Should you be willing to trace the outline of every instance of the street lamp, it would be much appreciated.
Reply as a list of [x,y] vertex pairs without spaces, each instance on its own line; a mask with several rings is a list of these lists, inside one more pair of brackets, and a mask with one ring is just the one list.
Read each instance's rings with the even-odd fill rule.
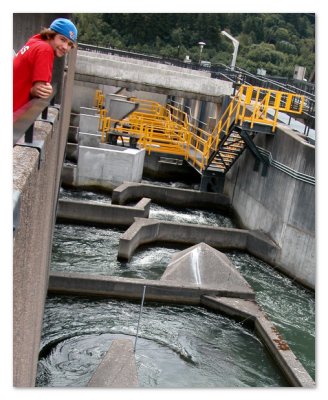
[[221,34],[227,36],[232,42],[234,47],[233,58],[232,56],[231,66],[231,70],[234,70],[236,62],[238,50],[239,45],[239,41],[233,37],[225,31],[221,31]]
[[203,48],[206,44],[205,42],[200,41],[199,43],[198,41],[198,44],[200,47],[199,63],[200,65],[201,61],[201,56]]

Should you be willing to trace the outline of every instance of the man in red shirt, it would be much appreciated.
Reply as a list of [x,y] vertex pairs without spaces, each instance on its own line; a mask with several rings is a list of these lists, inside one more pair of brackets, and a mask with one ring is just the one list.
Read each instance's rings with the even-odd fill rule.
[[74,24],[70,20],[62,18],[58,18],[52,22],[49,28],[41,31],[40,34],[35,35],[31,38],[27,42],[14,58],[13,67],[13,111],[16,111],[29,101],[32,97],[47,98],[52,94],[52,88],[51,83],[54,57],[63,57],[75,46],[77,39],[77,30]]

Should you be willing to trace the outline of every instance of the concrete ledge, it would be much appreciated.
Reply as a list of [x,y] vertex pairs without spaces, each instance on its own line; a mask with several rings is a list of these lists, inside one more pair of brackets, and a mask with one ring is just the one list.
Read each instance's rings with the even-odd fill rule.
[[279,333],[277,329],[262,310],[259,305],[252,301],[240,299],[233,299],[205,296],[201,298],[201,304],[209,308],[226,314],[234,318],[253,321],[256,333],[267,348],[279,367],[283,374],[292,386],[299,387],[315,388],[315,383]]
[[124,233],[120,239],[118,254],[118,259],[125,259],[129,260],[138,246],[149,243],[158,241],[180,243],[193,245],[198,243],[203,242],[217,249],[233,249],[247,251],[259,258],[269,262],[273,262],[276,255],[280,250],[272,241],[263,234],[252,232],[246,230],[231,228],[220,228],[190,224],[176,224],[172,222],[167,222],[154,219],[146,219],[136,218],[134,224]]
[[129,388],[138,387],[138,379],[132,340],[128,339],[115,339],[112,343],[108,351],[88,383],[88,387],[97,387],[120,388]]
[[151,199],[143,198],[133,207],[106,204],[90,201],[62,199],[58,201],[58,207],[57,216],[58,220],[85,223],[94,223],[104,225],[110,225],[129,226],[134,223],[134,218],[137,217],[147,218],[149,215]]
[[113,190],[112,197],[112,204],[125,204],[130,201],[144,197],[151,198],[155,203],[181,207],[185,207],[207,209],[224,211],[228,212],[231,211],[230,206],[230,200],[228,196],[218,193],[214,193],[202,192],[194,190],[172,188],[146,184],[142,184],[127,182],[125,182]]
[[255,295],[252,289],[247,287],[239,288],[233,285],[227,285],[227,282],[217,282],[217,287],[215,288],[204,285],[182,284],[171,282],[117,277],[92,275],[77,273],[50,273],[49,286],[49,293],[77,295],[98,296],[135,300],[141,300],[143,292],[143,286],[147,286],[146,294],[145,301],[171,302],[177,302],[181,304],[188,304],[199,305],[203,295],[231,297],[237,298],[254,299]]
[[77,80],[83,80],[121,87],[127,87],[128,82],[134,84],[136,90],[138,89],[151,92],[161,92],[168,93],[171,89],[174,93],[185,92],[193,94],[193,98],[197,98],[202,94],[204,98],[215,101],[217,97],[224,94],[228,95],[232,95],[232,83],[212,78],[208,72],[204,73],[200,73],[190,69],[167,66],[164,69],[162,64],[151,63],[136,63],[136,60],[131,60],[123,59],[115,60],[111,56],[105,57],[79,50],[75,78]]

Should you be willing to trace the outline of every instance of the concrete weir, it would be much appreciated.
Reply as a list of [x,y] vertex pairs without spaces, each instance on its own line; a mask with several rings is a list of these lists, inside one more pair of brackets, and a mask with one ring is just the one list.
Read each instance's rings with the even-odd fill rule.
[[117,204],[122,205],[134,200],[144,198],[142,197],[151,198],[155,203],[179,207],[192,207],[223,211],[227,212],[231,212],[229,196],[219,193],[202,192],[195,190],[173,188],[141,183],[129,182],[125,182],[113,190],[112,197],[112,204]]
[[246,251],[266,262],[273,264],[276,257],[280,250],[268,237],[260,232],[231,228],[218,228],[210,226],[169,222],[153,219],[135,218],[135,222],[129,228],[120,238],[118,254],[118,258],[129,260],[132,256],[134,252],[140,245],[155,242],[170,242],[188,244],[196,244],[204,242],[213,247],[223,249],[233,249]]
[[[71,273],[51,273],[48,290],[53,293],[88,295],[141,300],[143,293],[143,287],[147,287],[145,301],[154,301],[203,306],[241,320],[251,322],[257,334],[272,355],[281,371],[287,379],[291,386],[314,387],[314,382],[272,323],[255,301],[255,293],[248,283],[224,254],[203,242],[175,254],[163,274],[160,280],[150,280],[99,276]],[[111,347],[91,379],[88,386],[111,387],[132,387],[136,385],[136,376],[133,357],[131,355],[131,343],[113,343]],[[121,374],[121,380],[116,377]]]
[[148,218],[149,214],[151,199],[143,198],[134,207],[106,204],[90,201],[59,199],[58,206],[57,217],[58,221],[70,221],[88,223],[92,224],[93,223],[101,225],[112,225],[129,226],[134,222],[134,218],[139,217]]

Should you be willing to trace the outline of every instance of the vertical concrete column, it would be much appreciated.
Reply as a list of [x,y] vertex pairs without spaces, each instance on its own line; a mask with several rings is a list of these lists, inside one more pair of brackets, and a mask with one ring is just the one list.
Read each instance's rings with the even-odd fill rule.
[[201,101],[199,100],[192,100],[190,104],[191,110],[191,115],[195,120],[199,120],[201,108]]

